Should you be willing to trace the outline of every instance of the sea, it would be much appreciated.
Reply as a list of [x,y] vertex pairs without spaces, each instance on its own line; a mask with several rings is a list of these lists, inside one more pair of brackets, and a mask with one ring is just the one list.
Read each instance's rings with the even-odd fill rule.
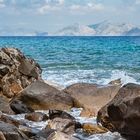
[[[94,83],[102,85],[106,85],[111,81],[116,79],[121,78],[122,84],[133,83],[140,84],[140,37],[130,37],[126,36],[118,37],[89,37],[91,36],[83,37],[53,37],[47,36],[45,37],[0,37],[0,47],[12,47],[20,49],[26,56],[35,59],[39,63],[42,68],[42,76],[44,80],[50,81],[59,85],[65,88],[66,87],[72,84],[80,82],[90,83]],[[118,133],[113,133],[109,132],[104,134],[97,134],[89,136],[86,136],[81,133],[77,133],[74,135],[82,140],[124,140]],[[73,115],[76,119],[82,123],[88,122],[92,123],[96,123],[96,118],[84,118],[79,116],[80,109],[72,109],[69,113]],[[38,122],[40,123],[28,122],[26,119],[27,126],[31,127],[34,130],[38,131],[42,129],[42,128],[46,126],[47,122]],[[15,115],[11,117],[21,120],[25,120],[24,114],[20,115]]]
[[128,82],[135,83],[140,83],[140,37],[128,37],[122,36],[124,37],[0,37],[0,47],[12,47],[19,48],[25,55],[34,59],[41,65],[43,71],[42,75],[44,79],[55,83],[61,86],[65,87],[78,82],[95,83],[99,84],[104,85],[108,84],[111,80],[115,80],[116,79],[121,78],[123,84],[130,83]]

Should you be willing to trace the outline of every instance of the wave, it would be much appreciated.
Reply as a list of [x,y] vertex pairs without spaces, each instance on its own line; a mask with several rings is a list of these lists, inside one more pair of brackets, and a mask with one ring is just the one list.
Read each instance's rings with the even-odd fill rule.
[[52,82],[65,87],[75,83],[94,83],[102,85],[105,85],[109,83],[110,81],[121,78],[122,83],[123,85],[129,83],[139,83],[139,80],[136,78],[140,76],[140,75],[136,73],[135,74],[126,72],[127,71],[113,70],[104,70],[100,69],[88,70],[51,70],[47,71],[45,68],[43,71],[43,79],[45,80],[52,81]]

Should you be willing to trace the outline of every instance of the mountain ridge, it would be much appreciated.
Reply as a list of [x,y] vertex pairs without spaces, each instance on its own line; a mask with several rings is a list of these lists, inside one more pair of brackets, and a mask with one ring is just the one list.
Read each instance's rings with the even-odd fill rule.
[[98,23],[97,24],[87,25],[74,24],[63,28],[59,30],[53,34],[50,35],[61,36],[140,36],[140,27],[136,26],[132,24],[124,23],[118,23],[118,24],[116,23],[114,24],[110,22],[106,21]]

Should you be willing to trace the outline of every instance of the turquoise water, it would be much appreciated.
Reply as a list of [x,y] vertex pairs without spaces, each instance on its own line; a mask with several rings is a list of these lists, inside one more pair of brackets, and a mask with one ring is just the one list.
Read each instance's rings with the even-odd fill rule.
[[78,82],[87,82],[92,83],[107,84],[111,80],[121,78],[123,83],[133,82],[135,83],[140,82],[140,37],[0,37],[0,47],[15,47],[21,49],[26,55],[35,59],[42,66],[43,70],[43,78],[57,83],[66,86]]

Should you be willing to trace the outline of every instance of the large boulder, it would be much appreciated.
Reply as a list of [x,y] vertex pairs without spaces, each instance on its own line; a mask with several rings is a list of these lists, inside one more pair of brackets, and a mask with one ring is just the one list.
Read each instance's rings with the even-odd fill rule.
[[35,110],[41,110],[54,109],[58,109],[62,110],[69,109],[72,107],[73,107],[74,102],[72,97],[69,95],[65,93],[60,91],[53,87],[41,81],[36,81],[23,90],[17,98],[12,101],[15,102],[15,100],[19,100],[24,104],[30,108],[31,108]]
[[[92,110],[91,114],[96,116],[97,113],[99,109],[110,101],[116,94],[120,88],[120,85],[112,85],[104,86],[100,86],[96,84],[79,83],[78,83],[70,86],[65,89],[64,88],[64,92],[68,93],[70,95],[78,101],[79,101],[79,103],[83,105],[84,109],[84,111],[88,112]],[[84,113],[83,113],[84,115],[86,114]],[[90,114],[89,115],[90,117]]]
[[0,89],[1,95],[3,95],[9,98],[11,98],[18,94],[18,93],[33,82],[37,80],[37,79],[41,79],[41,69],[39,65],[32,59],[30,59],[24,56],[18,49],[12,48],[1,48],[0,51]]
[[120,134],[128,137],[132,139],[136,139],[136,138],[140,139],[140,117],[140,85],[134,84],[129,83],[129,84],[124,85],[119,91],[117,95],[112,99],[114,100],[111,101],[106,105],[98,112],[97,121],[103,125],[105,127],[112,131],[116,131],[120,133]]

